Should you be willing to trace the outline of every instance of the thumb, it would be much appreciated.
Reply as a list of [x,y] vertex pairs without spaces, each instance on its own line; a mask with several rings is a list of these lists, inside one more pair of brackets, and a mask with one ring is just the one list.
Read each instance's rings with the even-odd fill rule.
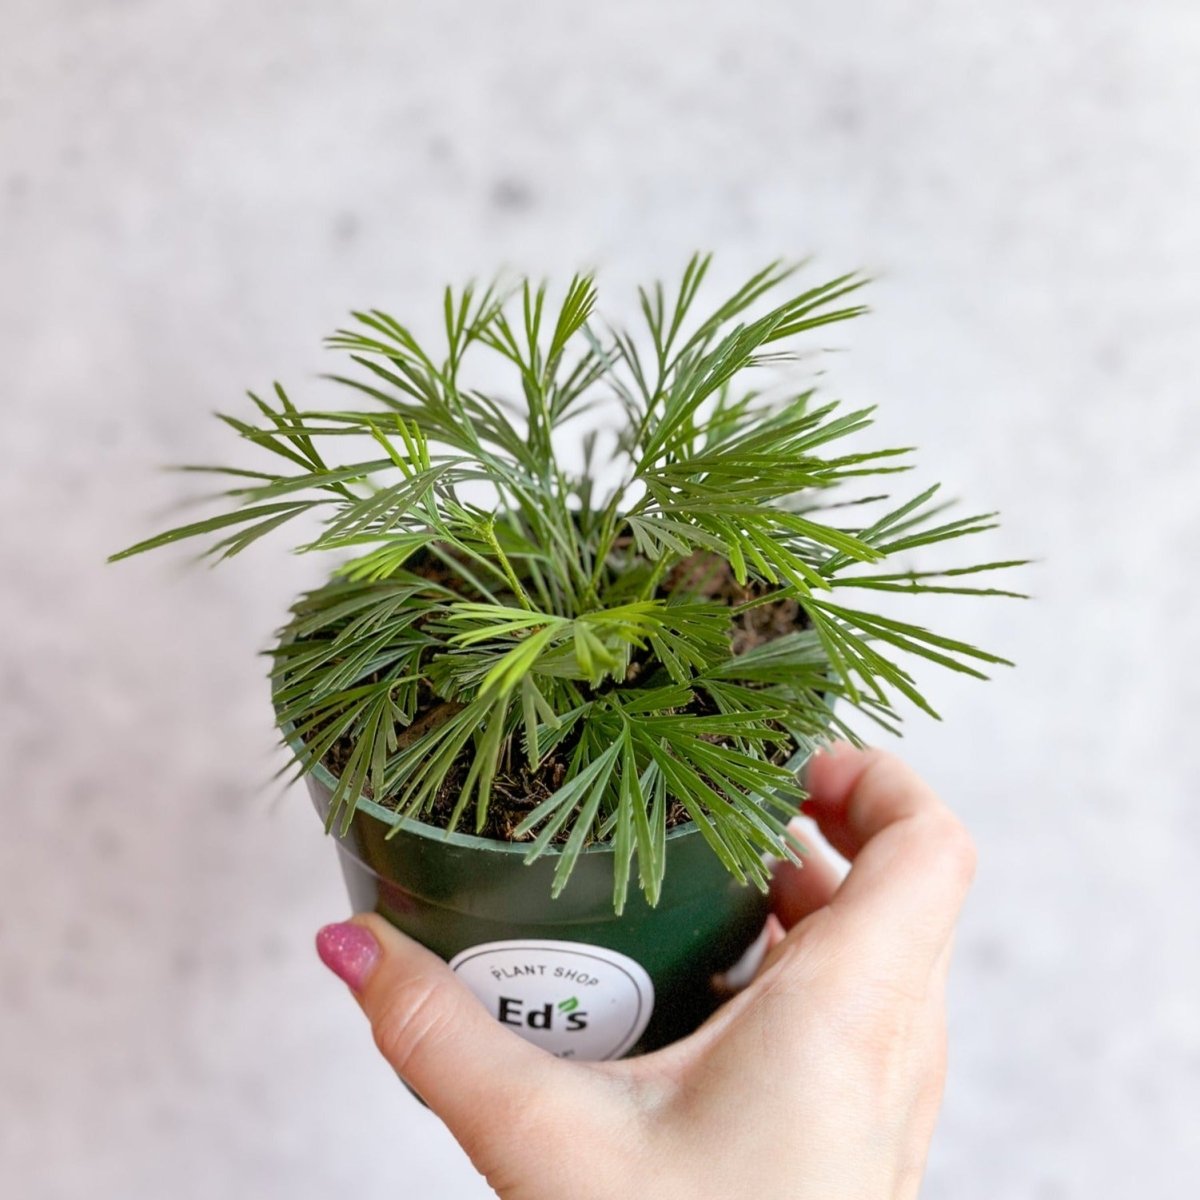
[[498,1112],[524,1110],[550,1102],[550,1090],[568,1067],[498,1024],[444,961],[372,913],[319,930],[316,949],[323,962],[349,986],[370,1021],[376,1046],[400,1076],[428,1104],[473,1157]]

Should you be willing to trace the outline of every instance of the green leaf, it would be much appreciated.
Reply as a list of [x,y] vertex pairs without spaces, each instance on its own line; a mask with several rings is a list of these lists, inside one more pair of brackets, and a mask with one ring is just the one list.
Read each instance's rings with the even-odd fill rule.
[[323,502],[319,501],[290,501],[256,506],[218,515],[204,520],[177,527],[133,545],[110,556],[108,561],[113,562],[186,539],[210,533],[222,529],[276,515],[288,519]]
[[574,813],[574,807],[581,802],[587,803],[586,798],[595,786],[603,790],[608,784],[620,744],[616,742],[576,774],[564,782],[562,786],[524,818],[515,831],[516,837],[523,837],[543,823],[547,822],[526,856],[526,861],[531,862],[542,854],[558,831]]
[[[318,519],[297,551],[329,553],[328,582],[298,598],[270,656],[273,699],[302,774],[335,753],[339,774],[329,828],[345,830],[363,794],[403,820],[450,811],[447,825],[485,830],[499,780],[507,794],[527,771],[543,800],[519,825],[532,859],[560,843],[552,890],[560,894],[589,844],[611,838],[614,909],[624,909],[633,877],[652,906],[663,892],[669,817],[683,812],[734,877],[765,887],[768,857],[789,854],[788,819],[799,791],[780,761],[835,734],[854,739],[853,714],[896,730],[902,701],[938,715],[905,667],[907,656],[972,676],[1006,659],[919,624],[839,603],[848,594],[1021,595],[972,576],[1025,564],[976,557],[940,571],[907,559],[912,552],[994,529],[994,514],[955,517],[931,487],[910,499],[887,497],[890,478],[910,468],[910,449],[869,443],[873,411],[827,401],[792,368],[812,332],[861,314],[859,274],[797,285],[798,265],[773,261],[716,300],[705,299],[712,259],[695,254],[676,283],[640,287],[633,325],[611,325],[599,316],[595,279],[580,273],[559,293],[537,280],[447,288],[439,295],[435,345],[380,308],[359,310],[327,342],[345,363],[329,376],[342,403],[302,406],[280,385],[250,399],[252,418],[218,417],[257,462],[184,468],[226,478],[209,519],[179,525],[117,553],[116,559],[199,536],[214,560],[236,555],[304,513]],[[794,631],[735,655],[759,607],[793,603],[802,615]]]

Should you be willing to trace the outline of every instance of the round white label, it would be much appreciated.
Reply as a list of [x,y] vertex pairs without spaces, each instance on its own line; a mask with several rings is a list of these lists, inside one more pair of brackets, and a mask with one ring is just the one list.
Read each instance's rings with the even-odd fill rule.
[[529,1041],[559,1057],[591,1061],[614,1059],[628,1052],[645,1030],[654,1006],[654,991],[651,979],[640,963],[612,950],[583,943],[551,940],[506,940],[481,944],[458,953],[449,964],[498,1021]]

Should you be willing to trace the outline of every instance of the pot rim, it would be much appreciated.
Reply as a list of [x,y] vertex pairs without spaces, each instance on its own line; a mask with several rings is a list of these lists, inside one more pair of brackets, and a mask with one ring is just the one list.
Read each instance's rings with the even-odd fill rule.
[[[452,846],[496,852],[527,855],[530,844],[500,840],[438,827],[411,817],[397,819],[395,813],[360,793],[355,802],[355,809],[391,827],[398,827],[407,833]],[[338,781],[323,763],[319,762],[308,772],[332,793]],[[783,765],[794,774],[799,771],[814,751],[801,747]],[[688,821],[667,831],[666,841],[684,837],[696,832],[699,826],[693,821]],[[284,740],[294,753],[298,751],[301,740],[296,736],[294,725],[290,722],[280,728]],[[613,853],[612,842],[596,842],[582,848],[581,854]],[[551,845],[544,852],[544,856],[555,856],[562,853],[562,846]]]

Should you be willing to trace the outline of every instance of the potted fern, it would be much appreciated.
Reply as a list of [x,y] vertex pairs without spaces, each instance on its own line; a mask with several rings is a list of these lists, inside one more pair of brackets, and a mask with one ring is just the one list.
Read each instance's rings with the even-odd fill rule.
[[[697,298],[710,258],[694,257],[670,295],[659,283],[639,292],[644,329],[636,336],[597,322],[593,279],[577,276],[554,307],[543,285],[445,291],[445,346],[431,351],[391,316],[372,310],[329,339],[359,370],[330,377],[354,396],[349,408],[299,409],[279,384],[252,421],[222,416],[235,433],[268,455],[276,468],[188,467],[233,478],[218,514],[133,545],[114,559],[201,535],[216,535],[206,554],[228,559],[286,523],[309,518],[301,552],[330,552],[329,581],[298,599],[270,654],[277,725],[338,848],[354,906],[375,909],[452,962],[498,1019],[557,1054],[600,1060],[664,1044],[692,1029],[716,1004],[710,982],[751,947],[764,925],[770,859],[798,853],[787,824],[803,797],[796,771],[831,733],[855,738],[834,703],[891,729],[899,700],[933,713],[894,651],[975,675],[1000,657],[850,602],[854,592],[1009,594],[959,577],[1016,563],[973,563],[917,573],[903,565],[908,551],[991,529],[991,515],[945,519],[932,488],[896,504],[877,494],[881,477],[904,470],[907,451],[843,446],[870,423],[870,410],[845,412],[788,380],[789,343],[805,332],[860,315],[858,276],[844,276],[770,304],[793,270],[773,263],[703,316]],[[490,353],[512,372],[506,391],[482,391],[471,371]],[[617,414],[587,422],[584,415],[606,400]]]

